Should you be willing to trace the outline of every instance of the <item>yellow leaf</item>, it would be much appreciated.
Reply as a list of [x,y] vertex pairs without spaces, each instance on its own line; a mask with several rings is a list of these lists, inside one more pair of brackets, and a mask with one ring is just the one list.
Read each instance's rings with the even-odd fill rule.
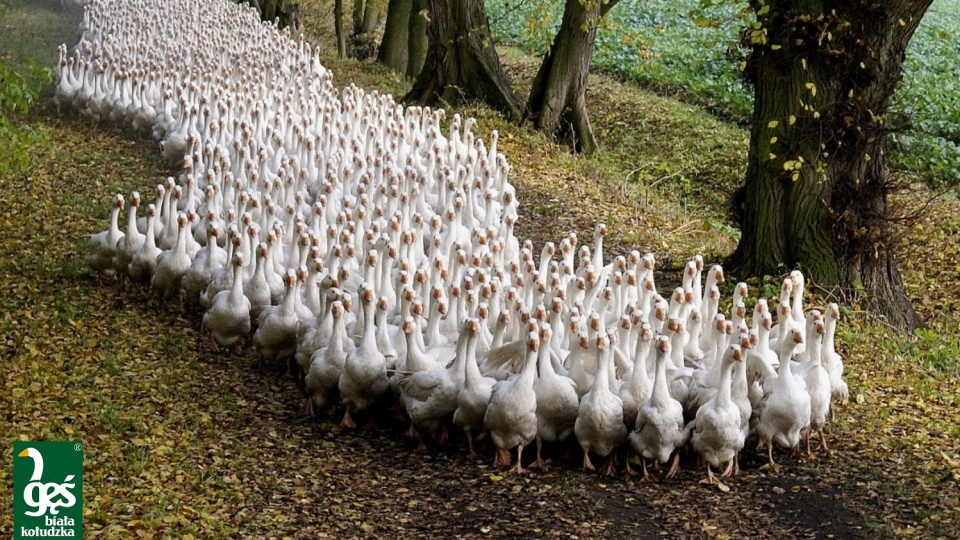
[[771,50],[778,50],[782,48],[781,45],[775,44],[773,45],[771,45]]
[[135,438],[130,441],[133,445],[138,447],[143,446],[146,444],[144,440],[139,438]]
[[906,22],[901,18],[899,19],[898,20],[898,24],[901,26],[905,26],[906,24]]
[[777,142],[778,138],[779,137],[773,136],[775,137],[771,137],[770,142],[770,144],[774,144]]
[[768,126],[768,128],[772,129],[777,127],[779,123],[777,120],[772,120],[767,124]]
[[489,477],[490,481],[494,482],[498,482],[503,480],[504,477],[500,475],[490,475]]
[[788,123],[789,125],[793,125],[796,121],[796,116],[794,115],[790,115],[788,119]]

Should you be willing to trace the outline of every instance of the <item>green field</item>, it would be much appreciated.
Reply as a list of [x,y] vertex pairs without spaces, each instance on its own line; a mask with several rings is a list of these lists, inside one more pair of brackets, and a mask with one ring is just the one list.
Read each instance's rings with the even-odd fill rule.
[[[733,16],[743,4],[725,3],[707,9],[698,24],[690,12],[700,6],[699,0],[622,0],[613,10],[598,35],[593,65],[597,68],[689,100],[722,117],[741,123],[746,122],[752,112],[752,93],[739,76],[738,64],[744,52],[735,48],[740,24]],[[956,182],[960,174],[960,82],[960,0],[935,0],[909,46],[903,80],[893,101],[893,111],[913,124],[913,130],[894,137],[893,164],[943,182]],[[563,3],[534,0],[522,3],[494,1],[487,4],[494,30],[503,39],[532,51],[544,51],[560,21]]]

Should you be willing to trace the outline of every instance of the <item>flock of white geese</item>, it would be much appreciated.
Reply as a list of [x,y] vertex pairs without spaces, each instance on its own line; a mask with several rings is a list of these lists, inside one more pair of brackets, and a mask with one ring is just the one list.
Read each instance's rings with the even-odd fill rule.
[[513,235],[519,207],[494,130],[488,145],[471,131],[475,120],[454,117],[443,130],[444,111],[398,105],[391,96],[349,87],[338,90],[309,43],[261,22],[254,11],[227,1],[157,0],[92,0],[85,5],[81,41],[70,51],[62,45],[56,101],[95,119],[126,123],[161,140],[162,154],[183,171],[157,187],[153,202],[146,205],[137,192],[112,198],[109,228],[90,237],[89,265],[98,273],[149,284],[162,298],[179,298],[187,309],[204,309],[202,326],[214,348],[232,346],[250,336],[265,361],[297,367],[311,413],[341,405],[345,428],[378,408],[398,406],[409,420],[412,435],[443,442],[451,427],[464,431],[471,454],[476,438],[488,432],[496,448],[496,465],[521,467],[522,449],[536,441],[537,457],[531,466],[545,466],[540,447],[574,438],[582,449],[584,468],[612,474],[623,451],[638,453],[646,478],[649,464],[669,464],[667,476],[676,474],[680,448],[690,444],[706,464],[706,482],[738,473],[738,455],[749,439],[765,446],[774,469],[773,444],[792,449],[818,435],[820,449],[828,449],[823,432],[833,404],[847,399],[842,360],[833,346],[839,307],[803,312],[803,274],[790,273],[774,306],[759,298],[748,315],[746,283],[736,284],[728,311],[719,309],[723,270],[696,257],[686,265],[681,284],[664,298],[655,287],[654,256],[636,251],[607,260],[602,247],[606,228],[599,224],[590,243],[573,234],[539,249]]

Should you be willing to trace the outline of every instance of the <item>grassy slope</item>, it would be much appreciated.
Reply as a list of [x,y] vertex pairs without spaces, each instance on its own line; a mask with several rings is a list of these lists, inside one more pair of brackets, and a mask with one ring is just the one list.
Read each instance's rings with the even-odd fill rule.
[[[855,403],[841,410],[833,431],[838,453],[808,461],[787,460],[787,470],[777,478],[756,471],[756,459],[749,456],[747,475],[731,482],[729,495],[695,486],[699,473],[686,464],[678,482],[647,484],[601,480],[563,467],[531,478],[501,477],[455,448],[431,452],[429,469],[394,434],[342,435],[329,423],[304,420],[291,381],[256,371],[253,351],[211,357],[195,327],[196,319],[93,280],[84,266],[85,235],[105,227],[107,199],[116,191],[147,190],[168,174],[156,159],[155,144],[69,116],[59,118],[49,107],[31,116],[49,126],[52,146],[38,150],[34,168],[3,181],[0,247],[11,256],[0,260],[3,288],[13,297],[0,317],[4,359],[9,360],[10,391],[1,396],[13,438],[81,439],[86,443],[85,517],[88,533],[117,538],[165,536],[320,536],[477,534],[486,528],[494,535],[522,534],[604,536],[658,532],[672,536],[765,536],[810,534],[810,523],[768,509],[776,501],[817,508],[837,523],[855,523],[838,536],[855,535],[858,521],[842,511],[860,513],[883,536],[899,533],[952,537],[957,529],[960,438],[957,350],[960,310],[953,284],[960,282],[956,236],[960,229],[957,204],[937,202],[931,215],[906,233],[901,256],[909,288],[934,332],[909,339],[888,331],[861,311],[848,311],[839,336]],[[613,253],[629,248],[656,251],[662,261],[679,264],[698,250],[714,259],[730,251],[735,234],[723,221],[722,196],[735,184],[743,161],[744,133],[691,107],[596,76],[589,105],[605,152],[591,160],[575,158],[526,129],[506,125],[482,106],[461,111],[480,118],[480,133],[495,126],[501,133],[501,148],[510,157],[524,212],[522,234],[542,242],[574,229],[584,238],[599,218],[611,225]],[[406,83],[372,65],[327,58],[339,81],[401,94]],[[57,18],[47,18],[48,31],[0,34],[0,57],[7,59],[14,40],[38,39],[22,50],[47,51],[55,47],[49,36],[69,34]],[[536,61],[507,50],[508,68],[517,81],[528,80]],[[315,32],[324,22],[319,0],[303,1],[307,32]],[[559,510],[537,515],[544,499],[553,501]],[[2,490],[0,505],[9,508],[9,489]],[[9,488],[9,468],[3,468],[0,479]]]

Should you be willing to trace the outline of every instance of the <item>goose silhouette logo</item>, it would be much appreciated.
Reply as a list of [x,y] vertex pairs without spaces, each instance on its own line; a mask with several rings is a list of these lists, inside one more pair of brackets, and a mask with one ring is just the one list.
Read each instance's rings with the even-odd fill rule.
[[82,535],[82,482],[83,448],[80,442],[16,442],[14,446],[14,538],[28,538],[40,536],[59,536],[76,537]]

